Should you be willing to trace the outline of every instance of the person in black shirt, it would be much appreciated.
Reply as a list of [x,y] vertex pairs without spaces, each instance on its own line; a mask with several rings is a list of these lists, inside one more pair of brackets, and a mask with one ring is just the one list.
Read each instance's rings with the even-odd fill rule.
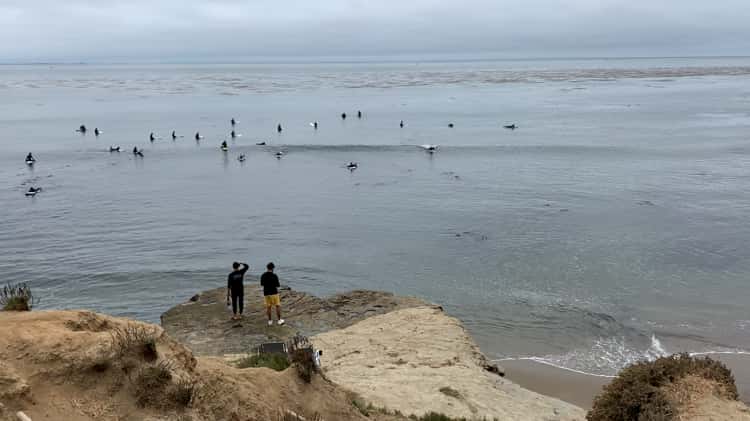
[[227,305],[229,305],[230,298],[231,296],[231,301],[233,313],[232,320],[237,320],[242,318],[244,303],[244,276],[250,267],[245,263],[233,262],[233,271],[228,275],[227,286]]
[[282,325],[286,322],[281,317],[281,304],[278,289],[280,286],[279,279],[276,274],[273,273],[275,266],[273,262],[267,264],[267,271],[261,275],[260,283],[263,287],[264,299],[268,320],[268,325],[273,326],[272,311],[272,307],[276,307],[277,321],[278,325]]

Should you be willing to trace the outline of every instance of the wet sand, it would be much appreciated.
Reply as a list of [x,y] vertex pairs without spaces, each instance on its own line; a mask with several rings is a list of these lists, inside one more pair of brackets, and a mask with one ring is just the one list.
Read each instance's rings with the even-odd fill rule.
[[[527,389],[571,403],[586,409],[590,409],[594,399],[601,391],[603,386],[609,383],[610,378],[581,374],[530,360],[508,360],[499,362],[505,370],[506,377],[512,381]],[[734,375],[740,398],[744,403],[750,403],[750,355],[720,354],[710,354],[709,357],[723,361]]]
[[590,409],[594,398],[611,379],[606,377],[600,377],[582,374],[529,360],[511,360],[498,362],[505,370],[505,374],[508,379],[527,389],[574,404],[585,409]]

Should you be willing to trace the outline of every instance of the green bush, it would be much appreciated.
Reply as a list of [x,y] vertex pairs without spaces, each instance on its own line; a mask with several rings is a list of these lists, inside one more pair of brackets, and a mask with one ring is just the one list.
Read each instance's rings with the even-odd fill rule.
[[738,396],[735,382],[730,370],[723,363],[707,358],[690,357],[687,353],[660,358],[652,362],[645,361],[636,363],[623,369],[596,399],[592,408],[587,415],[587,421],[672,421],[676,415],[676,409],[662,388],[689,375],[697,376],[714,381],[724,388],[728,398],[736,400]]
[[26,283],[20,283],[18,284],[8,284],[0,290],[0,308],[4,311],[30,311],[35,304],[35,300],[30,288],[28,287]]
[[290,363],[286,356],[278,354],[263,354],[244,358],[237,362],[237,366],[240,368],[251,368],[263,367],[272,369],[276,371],[282,371],[289,367]]

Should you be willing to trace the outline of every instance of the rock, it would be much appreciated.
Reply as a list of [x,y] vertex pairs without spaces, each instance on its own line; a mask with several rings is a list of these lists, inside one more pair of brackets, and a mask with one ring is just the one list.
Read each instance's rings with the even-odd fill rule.
[[500,377],[504,377],[505,375],[505,370],[500,366],[496,364],[488,364],[484,367],[486,371],[499,375]]
[[27,416],[24,412],[20,411],[19,410],[16,414],[16,418],[17,417],[19,421],[32,421],[30,417]]
[[230,320],[231,312],[226,305],[226,288],[221,287],[198,294],[200,305],[191,305],[192,299],[169,310],[161,316],[161,324],[169,335],[189,347],[196,355],[209,356],[223,356],[229,354],[249,354],[262,343],[287,341],[298,332],[307,336],[345,327],[369,317],[390,312],[398,309],[433,305],[417,298],[396,296],[391,293],[361,290],[353,291],[326,298],[321,298],[289,288],[280,288],[282,313],[287,325],[268,327],[261,288],[252,285],[258,281],[246,275],[244,318],[240,324]]
[[366,319],[340,330],[323,333],[312,338],[314,346],[325,351],[321,362],[326,378],[346,389],[353,391],[369,404],[405,414],[421,416],[431,410],[458,419],[492,419],[538,421],[551,421],[554,408],[559,410],[555,421],[582,421],[586,413],[576,406],[529,391],[488,371],[487,366],[500,373],[500,368],[489,363],[460,321],[433,307],[416,307],[398,310]]
[[189,301],[193,302],[197,302],[200,298],[201,294],[196,294],[190,298]]

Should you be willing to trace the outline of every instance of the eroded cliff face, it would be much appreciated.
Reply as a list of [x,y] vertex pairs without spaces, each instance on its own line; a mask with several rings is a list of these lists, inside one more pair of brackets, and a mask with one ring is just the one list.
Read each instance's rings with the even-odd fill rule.
[[309,384],[300,380],[293,369],[278,373],[264,368],[239,369],[228,365],[219,359],[196,359],[188,348],[173,340],[158,326],[82,311],[45,311],[41,312],[0,312],[0,410],[0,416],[15,418],[15,412],[21,410],[33,420],[77,421],[82,420],[264,420],[275,420],[281,411],[290,410],[300,414],[319,414],[326,420],[351,419],[365,419],[351,404],[350,394],[318,376]]
[[491,371],[483,354],[458,320],[433,307],[418,307],[398,310],[366,319],[346,328],[316,335],[312,342],[324,352],[322,360],[326,375],[334,382],[354,391],[373,404],[408,414],[421,415],[433,410],[454,417],[520,420],[584,420],[585,412],[576,406],[526,390]]

